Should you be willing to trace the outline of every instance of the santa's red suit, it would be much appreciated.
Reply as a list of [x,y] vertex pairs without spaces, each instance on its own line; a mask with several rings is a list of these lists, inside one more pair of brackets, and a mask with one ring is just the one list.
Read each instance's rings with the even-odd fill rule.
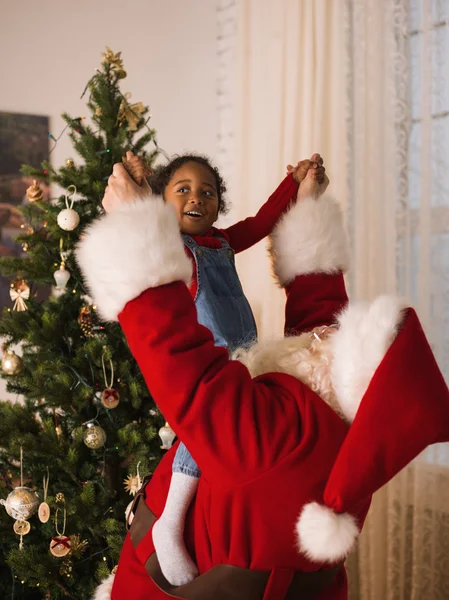
[[[158,197],[132,203],[102,218],[89,228],[76,254],[96,303],[105,319],[119,320],[153,397],[175,431],[191,451],[202,472],[198,492],[186,523],[185,542],[200,571],[200,587],[172,588],[154,572],[155,557],[150,528],[137,544],[126,538],[116,575],[103,583],[96,596],[100,600],[152,600],[168,598],[241,598],[247,600],[300,600],[303,596],[292,588],[299,574],[323,569],[334,574],[329,585],[315,597],[320,600],[342,600],[348,597],[345,568],[335,569],[352,548],[369,509],[371,495],[431,443],[449,440],[449,393],[413,309],[405,310],[398,300],[386,297],[344,308],[347,301],[342,272],[347,267],[347,250],[340,211],[334,202],[327,197],[299,202],[283,217],[272,236],[271,248],[275,273],[287,292],[286,330],[297,334],[339,320],[339,331],[333,335],[332,383],[345,420],[297,377],[289,364],[288,373],[268,372],[253,379],[243,363],[230,360],[226,349],[215,347],[211,333],[197,323],[195,308],[187,286],[191,277],[191,261],[186,257],[174,211]],[[174,448],[163,459],[145,491],[145,504],[157,518],[163,510],[171,475]],[[266,576],[262,585],[239,597],[238,576],[246,583],[248,570]],[[222,583],[210,579],[211,574],[224,572]],[[225,571],[217,565],[229,565],[241,569]]]

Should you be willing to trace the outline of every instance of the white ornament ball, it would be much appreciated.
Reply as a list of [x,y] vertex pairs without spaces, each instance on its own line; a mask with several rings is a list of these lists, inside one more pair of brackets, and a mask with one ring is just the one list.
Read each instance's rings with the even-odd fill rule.
[[70,231],[74,230],[78,225],[80,221],[79,215],[74,209],[66,208],[59,213],[57,219],[58,224],[63,230]]
[[4,506],[9,516],[16,520],[20,520],[24,521],[27,520],[35,514],[39,504],[39,498],[36,492],[29,488],[25,487],[16,487],[8,496],[6,500],[2,500],[0,501]]
[[89,423],[83,435],[83,440],[86,446],[92,449],[96,450],[101,448],[105,444],[106,438],[106,434],[104,430],[100,426]]

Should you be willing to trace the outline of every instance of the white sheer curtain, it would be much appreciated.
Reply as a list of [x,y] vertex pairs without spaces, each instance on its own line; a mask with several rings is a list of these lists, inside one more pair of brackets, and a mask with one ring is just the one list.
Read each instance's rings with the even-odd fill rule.
[[[343,201],[346,196],[345,146],[346,142],[344,67],[344,40],[342,2],[327,0],[300,2],[296,0],[219,0],[218,5],[219,39],[218,51],[219,73],[220,164],[229,183],[229,196],[233,206],[230,221],[254,214],[285,175],[285,165],[309,157],[316,151],[323,153],[332,183],[330,192]],[[259,333],[262,337],[282,331],[284,296],[273,284],[266,255],[266,243],[262,243],[238,257],[239,273],[258,322]]]
[[[318,151],[324,155],[332,182],[330,190],[346,207],[352,248],[353,267],[348,283],[352,298],[370,298],[379,293],[399,293],[407,297],[417,309],[445,375],[449,378],[449,0],[217,0],[218,18],[220,161],[230,183],[230,197],[235,207],[230,220],[253,214],[284,174],[284,165]],[[447,600],[449,596],[449,451],[446,444],[432,448],[376,495],[357,551],[349,560],[351,600]],[[278,333],[282,327],[282,295],[273,288],[262,243],[239,260],[239,270],[263,336]]]
[[[449,167],[449,82],[447,60],[449,53],[449,0],[348,0],[346,13],[349,56],[349,199],[353,265],[350,281],[352,297],[370,297],[383,291],[399,293],[411,301],[417,310],[445,375],[449,376]],[[430,448],[376,496],[356,553],[350,560],[352,598],[364,600],[441,600],[449,598],[449,450],[446,444]]]

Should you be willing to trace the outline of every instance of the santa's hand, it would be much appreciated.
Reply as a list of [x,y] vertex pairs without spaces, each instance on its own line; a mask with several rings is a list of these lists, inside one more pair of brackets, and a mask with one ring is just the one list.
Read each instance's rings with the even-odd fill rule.
[[129,175],[122,163],[116,163],[113,168],[113,172],[109,179],[102,202],[104,208],[106,212],[110,212],[124,204],[131,203],[140,198],[143,199],[151,196],[151,189],[145,178],[140,186],[135,183]]
[[322,195],[326,190],[329,184],[329,179],[325,172],[321,184],[320,181],[321,178],[317,172],[317,169],[309,169],[305,178],[301,184],[299,188],[298,195],[299,200],[311,197],[316,199]]

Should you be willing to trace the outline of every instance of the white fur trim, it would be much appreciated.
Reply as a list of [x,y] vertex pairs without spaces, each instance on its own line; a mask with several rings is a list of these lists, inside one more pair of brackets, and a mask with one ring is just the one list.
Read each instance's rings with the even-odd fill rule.
[[347,270],[349,263],[349,250],[343,224],[342,212],[336,201],[326,196],[317,199],[306,198],[297,202],[280,220],[270,237],[270,253],[272,257],[274,274],[282,287],[293,280],[296,276],[311,273],[333,273]]
[[403,319],[403,310],[406,306],[404,302],[396,297],[383,295],[370,302],[356,302],[349,305],[341,314],[338,319],[340,326],[339,330],[330,337],[333,349],[333,359],[331,369],[331,376],[335,392],[340,406],[349,422],[353,421],[361,401],[377,368],[397,334],[400,325]]
[[111,594],[115,576],[115,574],[111,574],[96,588],[95,593],[92,600],[111,600]]
[[147,289],[180,280],[189,283],[192,275],[192,264],[186,254],[173,207],[164,203],[161,197],[149,197],[143,200],[137,199],[102,217],[87,228],[76,250],[76,257],[87,282],[90,294],[97,305],[100,313],[105,320],[116,320],[118,315],[129,301],[137,297]]
[[320,396],[339,416],[344,417],[336,398],[332,384],[331,374],[332,352],[330,337],[321,340],[315,338],[308,333],[304,333],[298,336],[283,337],[276,339],[265,339],[257,341],[252,346],[238,349],[232,355],[233,360],[237,360],[246,366],[253,378],[266,373],[280,372],[290,374],[306,385]]
[[356,519],[348,513],[337,514],[329,507],[313,502],[304,506],[296,525],[299,549],[309,560],[316,562],[325,562],[334,563],[345,558],[353,547],[360,532],[357,526]]

